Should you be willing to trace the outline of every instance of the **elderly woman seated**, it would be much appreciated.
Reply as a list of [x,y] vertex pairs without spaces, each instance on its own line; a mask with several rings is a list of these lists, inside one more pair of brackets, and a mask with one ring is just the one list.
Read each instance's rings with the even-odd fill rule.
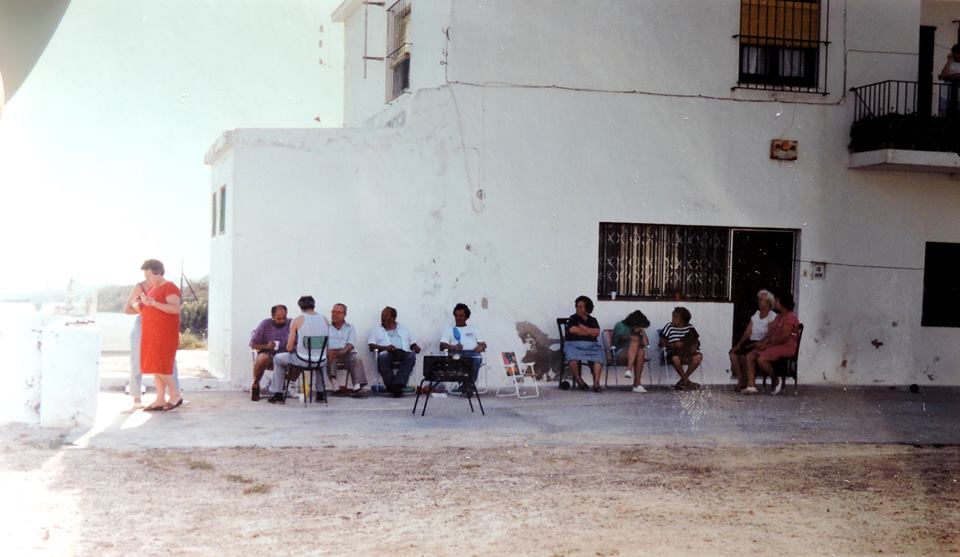
[[793,311],[794,307],[793,295],[788,292],[776,297],[774,309],[779,313],[770,326],[766,338],[756,344],[747,356],[747,386],[740,393],[745,394],[756,394],[755,378],[757,367],[766,376],[772,377],[773,388],[771,394],[776,395],[782,390],[783,384],[774,374],[772,363],[778,359],[793,357],[797,351],[799,319]]
[[760,290],[757,294],[758,311],[752,316],[742,336],[729,352],[732,376],[737,380],[736,392],[738,392],[747,387],[746,364],[746,355],[753,350],[755,345],[766,337],[768,333],[769,325],[774,321],[776,314],[772,311],[774,303],[774,297],[772,293],[766,290]]
[[589,297],[580,295],[575,301],[576,313],[570,316],[567,323],[564,347],[564,357],[571,370],[574,379],[578,387],[582,390],[590,389],[581,376],[580,361],[587,362],[592,367],[593,383],[593,392],[601,392],[600,380],[602,365],[605,360],[604,351],[598,339],[601,332],[598,321],[590,314],[595,306]]
[[633,378],[633,393],[645,393],[646,391],[641,384],[641,376],[646,357],[644,349],[649,343],[645,330],[651,323],[641,311],[637,310],[632,312],[623,320],[615,324],[613,331],[613,340],[615,353],[618,358],[625,356],[627,370],[625,374],[627,378]]
[[[701,385],[690,380],[690,376],[697,370],[701,363],[703,357],[700,348],[699,334],[691,323],[691,313],[684,307],[677,307],[673,310],[671,323],[666,324],[661,331],[660,345],[667,349],[670,362],[681,378],[674,387],[678,390],[697,390]],[[683,365],[687,365],[686,372]]]

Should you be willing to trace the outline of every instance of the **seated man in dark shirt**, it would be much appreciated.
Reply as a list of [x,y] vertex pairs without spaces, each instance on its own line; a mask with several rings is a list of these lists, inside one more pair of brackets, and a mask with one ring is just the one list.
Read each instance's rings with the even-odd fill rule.
[[[274,370],[273,358],[276,353],[286,351],[287,339],[289,334],[290,322],[287,318],[287,307],[281,304],[271,307],[271,318],[262,321],[251,335],[250,348],[258,351],[254,362],[253,371],[253,383],[251,387],[251,400],[257,402],[260,398],[260,382],[265,370]],[[278,386],[273,386],[272,390],[277,391]],[[278,388],[282,389],[282,385]]]

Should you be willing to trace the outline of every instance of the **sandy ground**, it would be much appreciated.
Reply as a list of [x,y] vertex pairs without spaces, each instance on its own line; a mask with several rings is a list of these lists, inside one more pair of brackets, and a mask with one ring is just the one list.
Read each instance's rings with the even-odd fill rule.
[[686,446],[543,446],[512,444],[484,448],[428,446],[422,449],[378,447],[167,449],[123,450],[62,447],[62,436],[34,428],[0,427],[3,555],[354,555],[541,555],[545,556],[680,555],[948,555],[960,553],[960,447],[894,445]]

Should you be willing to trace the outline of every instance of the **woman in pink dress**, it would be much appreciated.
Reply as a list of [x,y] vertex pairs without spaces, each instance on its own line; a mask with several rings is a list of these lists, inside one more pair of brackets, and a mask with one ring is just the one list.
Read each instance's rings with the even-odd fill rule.
[[180,291],[173,283],[163,279],[164,267],[160,261],[151,259],[144,262],[141,268],[147,283],[145,291],[140,294],[138,303],[142,321],[141,359],[140,359],[142,374],[153,374],[157,395],[153,404],[145,408],[145,411],[172,410],[182,405],[183,399],[172,374],[179,338]]
[[793,311],[795,304],[792,294],[788,292],[775,298],[775,309],[778,313],[776,319],[770,324],[767,336],[755,345],[751,352],[747,356],[747,387],[741,390],[742,394],[754,394],[758,392],[755,383],[757,367],[759,366],[761,373],[772,378],[773,389],[771,394],[777,395],[782,389],[783,384],[774,374],[772,363],[781,358],[791,358],[797,353],[798,331],[799,319]]

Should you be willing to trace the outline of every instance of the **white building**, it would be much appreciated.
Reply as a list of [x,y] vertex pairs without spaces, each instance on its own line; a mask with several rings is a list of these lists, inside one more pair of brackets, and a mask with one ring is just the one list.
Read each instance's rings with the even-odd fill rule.
[[[333,17],[345,25],[345,130],[254,129],[226,131],[206,155],[212,170],[210,329],[211,370],[239,385],[250,382],[249,333],[276,302],[293,307],[299,294],[314,294],[323,310],[341,300],[364,338],[386,304],[399,309],[399,320],[418,333],[428,351],[434,348],[456,302],[465,301],[494,353],[557,338],[555,317],[570,315],[579,293],[599,301],[594,314],[606,328],[638,307],[659,327],[677,304],[688,307],[703,338],[705,381],[725,381],[728,348],[759,287],[794,291],[806,330],[801,347],[801,383],[960,385],[960,298],[946,266],[960,254],[960,155],[949,151],[950,127],[921,144],[900,128],[948,122],[932,83],[957,35],[960,0],[718,0],[694,3],[663,0],[534,1],[416,0],[389,5],[345,0]],[[794,161],[771,159],[772,141],[785,139],[799,146]],[[855,154],[848,151],[855,119],[859,129]],[[918,66],[935,66],[918,88]],[[890,80],[909,83],[856,89]],[[935,116],[917,121],[916,107]],[[901,135],[886,136],[891,121]]]

